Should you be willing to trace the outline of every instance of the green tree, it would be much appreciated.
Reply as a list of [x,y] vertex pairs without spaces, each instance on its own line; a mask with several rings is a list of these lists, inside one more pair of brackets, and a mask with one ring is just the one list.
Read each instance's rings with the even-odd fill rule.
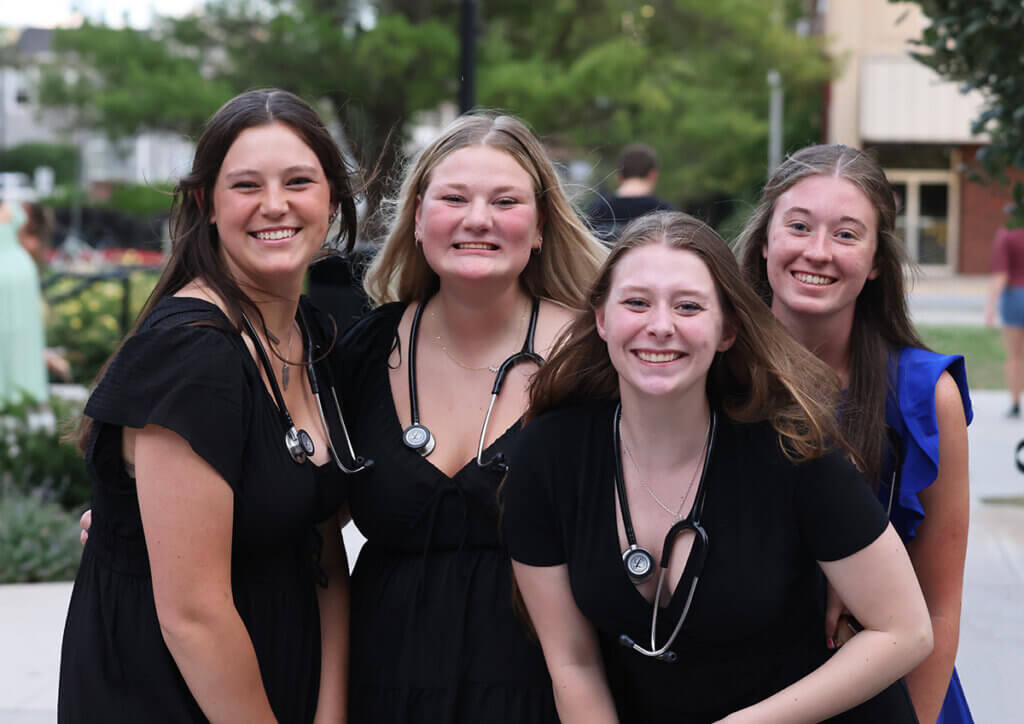
[[[815,119],[829,66],[815,39],[798,36],[789,26],[801,1],[725,0],[554,0],[548,3],[490,0],[479,3],[479,103],[521,114],[564,155],[586,155],[605,172],[621,145],[640,139],[656,147],[663,156],[662,193],[677,202],[745,194],[765,178],[769,90],[764,76],[769,67],[779,69],[787,90],[787,147],[818,140]],[[184,19],[165,19],[150,33],[90,26],[58,33],[61,62],[44,84],[46,103],[77,108],[77,119],[116,135],[147,128],[168,128],[192,133],[225,98],[248,87],[275,85],[324,103],[342,124],[362,161],[379,161],[381,171],[367,191],[371,209],[376,207],[412,113],[455,98],[459,0],[218,0]]]
[[[152,31],[141,31],[92,25],[57,31],[55,43],[58,60],[42,80],[41,103],[74,109],[72,122],[100,129],[117,138],[147,129],[167,129],[195,136],[205,119],[232,95],[252,87],[273,86],[284,88],[326,107],[329,116],[339,120],[353,143],[353,155],[386,170],[393,165],[405,123],[413,111],[434,106],[454,94],[456,41],[453,29],[434,19],[415,22],[398,10],[368,18],[360,3],[332,2],[325,0],[220,0],[185,18],[163,18]],[[385,189],[382,173],[372,180],[366,191],[372,209]]]
[[778,68],[786,88],[786,146],[791,148],[820,140],[817,119],[822,87],[830,69],[817,39],[799,36],[788,26],[800,3],[767,3],[762,0],[653,0],[645,4],[620,0],[562,0],[544,5],[497,0],[488,3],[480,93],[484,103],[514,110],[530,120],[540,133],[588,150],[606,173],[620,146],[635,140],[653,145],[662,156],[661,194],[680,204],[709,197],[736,197],[759,185],[766,175],[769,95],[765,71]]
[[[992,141],[977,155],[988,175],[1006,183],[1006,170],[1012,167],[1024,170],[1024,76],[1021,72],[1021,39],[1024,34],[1024,5],[1006,0],[987,0],[980,2],[965,0],[915,0],[931,21],[918,41],[921,51],[914,54],[917,59],[948,79],[962,82],[964,91],[978,89],[987,98],[987,107],[974,122],[972,132],[986,132]],[[1014,212],[1012,221],[1017,225],[1024,225],[1024,182],[1013,183]]]

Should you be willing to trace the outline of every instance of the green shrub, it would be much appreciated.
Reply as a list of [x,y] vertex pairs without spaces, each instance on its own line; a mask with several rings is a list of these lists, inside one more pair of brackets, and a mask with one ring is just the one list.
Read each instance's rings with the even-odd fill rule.
[[130,214],[141,216],[151,216],[157,214],[169,212],[172,200],[172,193],[173,185],[167,184],[160,185],[134,184],[119,184],[113,188],[111,198],[107,201],[97,205],[112,208]]
[[79,149],[75,146],[71,145],[40,143],[27,143],[0,150],[0,170],[22,172],[32,178],[36,167],[47,166],[54,170],[56,184],[65,184],[74,183],[78,181]]
[[[121,322],[124,288],[120,281],[110,280],[95,283],[74,297],[52,305],[48,308],[46,337],[48,346],[63,348],[65,357],[71,366],[73,381],[82,384],[91,384],[99,370],[118,345],[122,337]],[[130,276],[129,323],[134,322],[155,284],[159,273],[139,271]],[[67,277],[46,288],[47,299],[57,298],[80,283],[78,279]]]
[[72,580],[75,575],[81,555],[77,518],[54,503],[44,501],[40,495],[2,494],[0,498],[0,584]]
[[58,504],[74,515],[83,511],[91,497],[91,482],[81,453],[72,442],[62,439],[62,435],[76,424],[81,412],[80,405],[53,398],[50,402],[50,407],[56,418],[56,424],[52,429],[31,425],[29,419],[34,403],[9,403],[0,407],[0,491],[17,496],[35,496],[42,500]]

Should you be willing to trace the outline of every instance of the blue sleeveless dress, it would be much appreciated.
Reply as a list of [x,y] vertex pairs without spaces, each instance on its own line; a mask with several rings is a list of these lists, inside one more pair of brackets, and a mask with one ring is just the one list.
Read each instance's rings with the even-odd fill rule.
[[[947,370],[956,382],[961,395],[967,423],[971,422],[973,416],[963,357],[959,355],[943,355],[917,348],[905,347],[891,361],[890,373],[893,378],[886,404],[886,422],[900,434],[905,452],[901,473],[899,496],[893,503],[891,522],[906,544],[915,537],[917,527],[925,517],[925,513],[917,495],[935,480],[938,472],[939,442],[934,390],[941,373]],[[955,667],[937,724],[974,724]],[[879,492],[883,505],[889,500],[888,486],[883,485]]]

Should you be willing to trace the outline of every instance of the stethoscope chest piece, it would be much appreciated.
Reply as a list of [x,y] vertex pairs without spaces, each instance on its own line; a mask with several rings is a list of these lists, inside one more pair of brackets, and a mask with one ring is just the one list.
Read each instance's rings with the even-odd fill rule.
[[304,463],[306,459],[314,454],[314,445],[311,436],[303,429],[297,429],[293,426],[288,429],[285,435],[285,443],[288,451],[294,461],[298,463]]
[[636,546],[632,546],[623,552],[623,561],[629,577],[634,584],[640,584],[648,580],[654,572],[654,559],[651,553],[642,547]]
[[429,455],[435,448],[435,439],[428,429],[424,426],[415,422],[403,431],[403,443],[410,449],[425,457]]

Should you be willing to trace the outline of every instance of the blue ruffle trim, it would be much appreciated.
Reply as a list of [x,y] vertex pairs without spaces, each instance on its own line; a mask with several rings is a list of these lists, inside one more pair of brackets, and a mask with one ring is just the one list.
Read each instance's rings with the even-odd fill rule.
[[901,351],[896,372],[896,398],[891,393],[887,401],[886,422],[900,432],[905,448],[905,456],[901,474],[899,499],[892,508],[891,521],[905,542],[914,538],[917,527],[926,515],[918,499],[919,493],[930,485],[937,477],[939,460],[939,437],[934,392],[938,379],[947,370],[955,380],[960,392],[967,423],[971,422],[973,414],[967,382],[964,359],[961,355],[942,355],[922,349],[908,347]]

